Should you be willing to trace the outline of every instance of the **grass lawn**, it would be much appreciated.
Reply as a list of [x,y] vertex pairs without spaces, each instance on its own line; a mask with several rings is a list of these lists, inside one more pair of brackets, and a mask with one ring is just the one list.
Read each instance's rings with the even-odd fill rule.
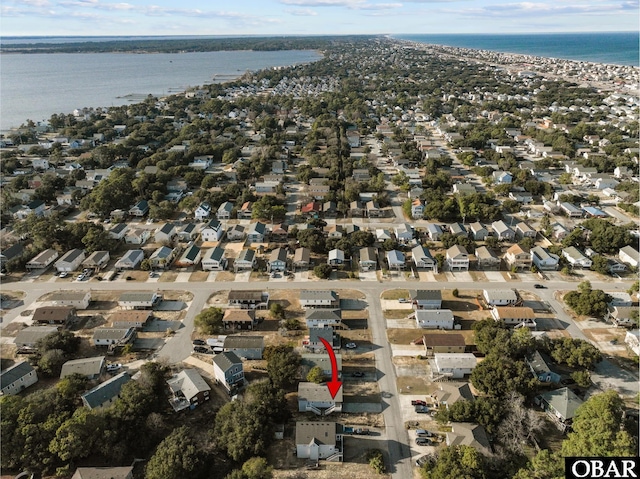
[[383,313],[385,319],[403,319],[413,312],[413,310],[405,309],[401,309],[403,310],[384,310]]
[[381,298],[381,299],[392,300],[396,300],[402,298],[408,298],[409,296],[409,291],[405,289],[394,289],[390,290],[387,290],[382,293]]

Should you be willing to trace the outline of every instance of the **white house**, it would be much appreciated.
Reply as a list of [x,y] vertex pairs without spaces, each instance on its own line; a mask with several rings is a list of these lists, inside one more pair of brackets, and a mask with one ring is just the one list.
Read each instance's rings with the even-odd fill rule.
[[109,239],[122,240],[125,238],[125,235],[128,230],[128,225],[125,223],[118,223],[111,228],[108,232]]
[[334,291],[326,290],[301,290],[299,302],[303,308],[338,308],[340,304],[339,294]]
[[468,271],[469,267],[469,256],[466,250],[463,246],[457,245],[452,245],[446,252],[446,261],[449,271]]
[[260,222],[250,223],[247,233],[247,241],[250,243],[263,243],[264,239],[267,232],[266,224]]
[[143,292],[140,291],[136,292],[125,292],[121,293],[118,301],[119,307],[126,309],[150,309],[158,302],[162,300],[162,296],[155,292]]
[[418,268],[425,269],[437,273],[437,263],[431,254],[428,248],[422,245],[416,245],[412,250],[412,259],[417,269]]
[[327,263],[330,265],[340,265],[344,264],[345,260],[345,255],[343,251],[339,249],[334,249],[330,251],[329,250]]
[[231,215],[234,207],[233,203],[227,201],[227,202],[222,203],[218,209],[216,215],[219,221],[220,220],[227,220],[231,219]]
[[220,241],[224,234],[224,229],[222,225],[218,219],[212,218],[204,227],[201,232],[202,242],[213,242]]
[[82,262],[82,266],[86,268],[93,269],[97,271],[102,269],[106,266],[110,259],[110,255],[109,251],[95,251]]
[[298,386],[298,407],[299,412],[313,412],[320,416],[325,416],[335,411],[339,413],[342,411],[343,395],[343,388],[339,389],[335,397],[332,397],[326,384],[319,384],[311,382],[300,382]]
[[14,395],[19,393],[26,388],[38,381],[37,373],[27,360],[14,365],[0,373],[0,389],[1,395]]
[[404,223],[395,227],[395,234],[398,241],[402,243],[406,243],[412,240],[414,236],[414,232],[412,226],[406,223]]
[[316,328],[328,326],[334,327],[339,325],[341,322],[341,311],[338,309],[310,309],[305,312],[305,321],[308,328]]
[[427,233],[429,237],[432,241],[438,241],[441,239],[443,232],[442,228],[438,224],[428,223],[427,226]]
[[46,249],[26,263],[26,270],[39,269],[44,269],[48,267],[59,257],[59,253],[53,249]]
[[420,310],[424,309],[431,310],[440,310],[442,306],[442,294],[440,290],[426,290],[409,290],[409,295],[413,305],[414,309]]
[[71,306],[77,309],[83,310],[88,308],[91,300],[91,292],[71,291],[59,291],[51,293],[49,300],[54,306]]
[[218,246],[214,248],[207,251],[204,255],[201,261],[202,269],[206,271],[221,271],[226,269],[227,264],[227,260],[224,248]]
[[500,322],[509,327],[526,327],[534,330],[537,328],[535,312],[529,307],[495,306],[490,313],[496,322]]
[[634,268],[638,268],[640,261],[640,252],[631,246],[625,246],[619,250],[618,256],[621,262],[625,263]]
[[513,241],[515,238],[515,233],[505,222],[501,220],[495,222],[491,225],[494,232],[499,240],[504,241]]
[[555,254],[549,252],[547,249],[540,246],[536,246],[531,249],[532,262],[539,270],[544,271],[548,271],[557,270],[559,263],[559,256]]
[[212,207],[211,209],[211,205],[207,202],[202,202],[196,209],[194,213],[195,219],[198,221],[203,221],[208,218],[211,213]]
[[115,263],[115,267],[117,270],[126,269],[134,269],[141,263],[144,258],[144,250],[128,250],[122,258]]
[[403,253],[397,250],[392,250],[387,252],[386,256],[389,269],[395,269],[399,270],[405,268],[405,257]]
[[95,328],[92,338],[94,346],[124,345],[134,340],[136,335],[136,329],[133,327],[119,327],[103,327]]
[[243,249],[235,260],[234,263],[234,268],[235,272],[242,270],[249,270],[255,268],[256,262],[255,251],[250,249]]
[[446,310],[417,309],[412,315],[415,319],[418,328],[427,329],[445,329],[450,330],[454,329],[454,316],[451,310],[445,309]]
[[140,245],[145,244],[151,235],[151,231],[147,229],[135,228],[136,229],[128,230],[125,234],[125,244],[133,244]]
[[471,353],[434,353],[434,357],[430,362],[432,369],[432,376],[435,378],[443,376],[454,379],[460,379],[467,375],[471,374],[477,363],[476,357]]
[[322,459],[330,461],[340,461],[342,458],[342,452],[338,446],[343,437],[336,432],[339,425],[335,422],[321,422],[317,421],[309,422],[304,422],[298,421],[296,424],[296,456],[301,459],[308,459],[315,461]]
[[167,242],[168,243],[172,242],[176,237],[178,233],[177,227],[172,223],[166,223],[161,227],[156,230],[155,235],[155,241],[161,243]]
[[566,247],[562,252],[562,254],[573,267],[586,268],[590,268],[592,265],[592,260],[588,258],[574,246]]
[[149,259],[150,267],[153,269],[165,269],[169,267],[174,259],[177,251],[177,249],[173,249],[166,246],[162,246],[155,250],[152,254]]
[[196,244],[192,244],[186,248],[181,257],[176,260],[175,265],[182,268],[196,265],[200,262],[201,258],[201,250]]
[[636,329],[635,330],[627,331],[625,338],[625,342],[630,349],[638,356],[640,356],[640,330]]
[[76,270],[80,266],[82,262],[85,258],[85,254],[84,250],[80,249],[73,249],[69,251],[58,260],[56,261],[55,266],[56,270],[60,272],[71,272]]
[[503,290],[483,290],[483,297],[488,306],[492,307],[495,306],[506,306],[508,305],[513,306],[519,303],[520,299],[517,294],[515,290],[511,289],[507,289]]

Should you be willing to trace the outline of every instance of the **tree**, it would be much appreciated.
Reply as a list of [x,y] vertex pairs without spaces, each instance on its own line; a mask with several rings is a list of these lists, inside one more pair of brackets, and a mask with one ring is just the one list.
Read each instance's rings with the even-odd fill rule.
[[607,258],[598,254],[591,257],[592,263],[591,269],[601,274],[608,274],[609,271]]
[[598,456],[602,457],[619,456],[634,456],[638,452],[633,439],[626,430],[621,430],[623,413],[625,406],[617,392],[610,390],[604,393],[592,396],[577,409],[572,426],[573,430],[562,443],[562,456]]
[[589,281],[584,281],[578,285],[578,291],[571,291],[565,295],[564,300],[569,307],[578,315],[593,316],[604,318],[608,311],[607,303],[611,300],[610,296],[601,290],[592,290]]
[[286,389],[295,383],[298,377],[301,358],[292,348],[281,348],[264,355],[267,360],[267,372],[272,385],[279,389]]
[[424,479],[485,479],[484,467],[486,462],[484,458],[477,450],[470,446],[462,445],[460,446],[450,446],[443,449],[439,453],[435,462],[426,462],[422,467],[420,472]]
[[[269,418],[259,414],[248,404],[242,401],[234,401],[224,405],[218,412],[213,430],[213,437],[220,448],[232,459],[237,462],[245,461],[251,457],[262,455],[266,449],[271,431],[268,425]],[[164,476],[168,477],[189,477],[187,476]]]
[[526,468],[520,469],[513,477],[513,479],[565,479],[564,468],[564,462],[558,453],[553,453],[546,449],[538,452],[538,454],[531,459],[531,461]]
[[597,364],[603,359],[600,350],[585,340],[565,337],[566,338],[556,338],[551,341],[549,346],[551,356],[556,362],[567,365],[572,368],[581,368],[593,370]]
[[43,352],[55,349],[61,350],[66,355],[73,355],[78,351],[81,342],[81,338],[76,336],[70,331],[65,330],[63,331],[58,331],[51,333],[37,341],[35,346],[38,351]]
[[581,370],[571,373],[571,378],[575,381],[577,385],[581,387],[586,388],[590,387],[592,384],[591,380],[591,376],[588,370]]
[[269,308],[271,317],[275,319],[284,319],[285,315],[285,311],[282,305],[281,304],[274,301],[275,302],[271,302],[271,304]]
[[59,349],[50,349],[43,353],[41,357],[37,361],[37,365],[40,371],[44,376],[51,377],[59,376],[61,372],[62,366],[68,359],[63,350]]
[[242,469],[242,473],[244,478],[249,479],[273,479],[273,467],[269,466],[267,460],[261,457],[253,457],[248,460],[243,464]]
[[325,382],[326,379],[323,371],[321,367],[317,366],[314,366],[314,367],[310,369],[306,377],[306,381],[319,384]]
[[505,413],[503,418],[499,425],[497,435],[501,443],[507,450],[519,454],[523,454],[527,445],[532,443],[540,432],[541,433],[544,427],[544,421],[538,413],[524,406],[524,397],[512,391],[504,402],[505,408]]
[[370,467],[378,474],[383,474],[385,471],[384,460],[383,456],[382,451],[378,449],[374,449],[367,452],[366,458],[367,458]]
[[333,269],[330,265],[326,264],[322,264],[315,266],[313,270],[314,275],[320,279],[328,279],[332,273]]
[[525,395],[529,393],[535,387],[536,381],[532,376],[528,367],[522,360],[509,361],[505,361],[503,355],[494,353],[490,353],[474,369],[471,375],[471,382],[476,389],[489,395],[499,398],[503,397],[512,391]]
[[194,322],[195,326],[200,329],[201,332],[208,335],[217,333],[222,327],[223,310],[219,308],[212,307],[202,311],[195,317]]
[[183,477],[198,478],[202,473],[202,469],[203,463],[200,452],[195,441],[186,426],[181,426],[170,433],[158,446],[152,457],[150,458],[145,470],[145,479],[165,479],[171,477]]

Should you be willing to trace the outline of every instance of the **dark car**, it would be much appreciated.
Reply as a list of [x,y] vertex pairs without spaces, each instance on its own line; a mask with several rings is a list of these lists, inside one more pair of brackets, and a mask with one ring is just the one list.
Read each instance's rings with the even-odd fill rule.
[[415,443],[418,445],[423,446],[427,446],[432,444],[430,440],[426,438],[420,437],[419,437],[415,439]]
[[208,354],[213,352],[208,348],[201,346],[195,346],[193,351],[197,353]]
[[431,437],[435,435],[430,431],[423,429],[417,429],[416,432],[417,437]]
[[355,377],[360,378],[365,376],[364,372],[358,371],[352,373],[352,376]]
[[423,400],[412,400],[411,403],[411,405],[416,406],[427,406],[427,403]]
[[534,284],[534,288],[539,289],[546,289],[546,286],[541,284]]
[[196,339],[192,341],[193,345],[204,346],[206,345],[206,342],[203,340],[200,339]]
[[429,408],[428,407],[419,405],[420,406],[415,406],[415,412],[418,413],[427,413],[429,412]]

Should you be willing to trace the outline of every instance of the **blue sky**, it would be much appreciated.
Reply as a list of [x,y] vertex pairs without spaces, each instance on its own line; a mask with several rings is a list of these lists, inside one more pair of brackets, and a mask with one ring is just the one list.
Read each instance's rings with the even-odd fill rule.
[[529,1],[463,0],[238,0],[231,2],[192,0],[1,0],[0,26],[3,36],[65,35],[273,35],[388,33],[480,33],[638,31],[639,0],[533,0]]

